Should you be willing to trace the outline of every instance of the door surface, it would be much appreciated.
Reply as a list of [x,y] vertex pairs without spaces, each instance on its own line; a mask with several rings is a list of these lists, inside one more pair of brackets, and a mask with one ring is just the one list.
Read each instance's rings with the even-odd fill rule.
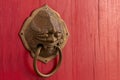
[[[120,80],[120,0],[0,0],[0,80]],[[63,58],[61,67],[59,69],[52,77],[44,79],[39,77],[34,71],[33,66],[33,60],[30,55],[29,53],[24,47],[18,34],[19,33],[26,18],[29,17],[32,11],[44,5],[44,4],[48,4],[48,5],[59,13],[66,23],[70,34],[68,41],[63,50]],[[55,66],[56,60],[57,59],[53,60],[47,64],[38,63],[39,68],[41,72],[47,73],[48,72]]]

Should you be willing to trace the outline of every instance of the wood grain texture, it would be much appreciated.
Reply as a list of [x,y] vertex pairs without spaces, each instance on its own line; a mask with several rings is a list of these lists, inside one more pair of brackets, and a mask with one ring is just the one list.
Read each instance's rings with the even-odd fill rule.
[[[120,22],[119,24],[120,18],[120,1],[118,0],[0,0],[0,80],[120,80]],[[49,78],[44,79],[37,76],[33,69],[33,59],[30,57],[29,53],[24,47],[18,34],[20,30],[25,19],[30,16],[31,12],[36,9],[40,7],[45,4],[49,4],[48,5],[59,13],[66,23],[70,34],[68,41],[64,49],[63,50],[63,59],[62,64],[59,70],[58,70],[56,74]],[[42,72],[46,73],[50,71],[55,65],[58,59],[54,59],[46,65],[41,63],[38,63],[39,68]]]
[[[119,39],[120,33],[120,27],[119,29],[120,25],[119,23],[120,19],[120,1],[118,0],[103,0],[105,1],[100,0],[99,5],[100,3],[99,8],[99,31],[100,35],[99,33],[100,39],[100,52],[98,53],[96,53],[100,56],[97,57],[99,57],[98,62],[103,64],[99,64],[99,66],[97,62],[97,66],[98,65],[97,69],[96,73],[97,71],[97,80],[118,80],[120,79],[119,76],[120,75],[119,70],[120,66],[119,65],[120,61],[119,63],[120,56],[119,58],[120,51],[119,53],[120,47],[119,48],[120,42],[119,44],[120,40],[120,37]],[[101,77],[100,74],[104,74],[104,77]],[[102,58],[102,62],[101,60],[101,57],[103,57],[105,58]],[[100,72],[100,66],[102,70]],[[100,55],[98,54],[101,54],[102,55]]]

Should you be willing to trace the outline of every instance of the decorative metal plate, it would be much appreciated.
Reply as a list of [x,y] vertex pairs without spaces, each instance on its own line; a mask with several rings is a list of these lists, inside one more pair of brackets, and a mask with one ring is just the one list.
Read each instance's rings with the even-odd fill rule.
[[50,61],[51,60],[56,57],[57,53],[57,50],[55,46],[57,46],[61,48],[63,48],[65,44],[69,34],[66,26],[64,22],[61,18],[59,14],[49,7],[49,6],[46,5],[41,8],[35,10],[32,14],[25,22],[22,29],[21,28],[20,35],[26,49],[30,51],[33,58],[35,54],[37,49],[39,48],[37,47],[42,47],[41,49],[41,53],[39,55],[38,59],[43,62],[46,63]]

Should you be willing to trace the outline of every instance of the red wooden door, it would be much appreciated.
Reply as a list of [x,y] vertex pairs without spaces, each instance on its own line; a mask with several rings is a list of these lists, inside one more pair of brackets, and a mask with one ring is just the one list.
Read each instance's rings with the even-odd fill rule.
[[[0,80],[120,80],[120,0],[0,0]],[[33,10],[42,6],[44,4],[48,4],[48,5],[59,13],[66,23],[70,34],[68,41],[64,49],[63,50],[63,59],[62,64],[60,68],[52,77],[44,79],[37,76],[33,69],[33,60],[30,56],[29,53],[24,47],[22,43],[18,34],[22,26],[24,20],[30,15]],[[46,65],[42,64],[39,63],[39,69],[43,72],[47,72],[51,70],[55,65],[54,65],[56,61],[54,60],[52,61]]]

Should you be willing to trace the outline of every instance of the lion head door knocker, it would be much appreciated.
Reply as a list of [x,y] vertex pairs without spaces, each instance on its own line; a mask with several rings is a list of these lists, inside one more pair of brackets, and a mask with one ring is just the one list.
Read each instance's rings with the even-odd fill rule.
[[[39,76],[44,77],[49,77],[55,73],[60,66],[62,58],[62,55],[61,50],[64,46],[67,40],[69,34],[67,30],[67,28],[64,22],[59,15],[59,14],[46,5],[41,8],[35,10],[32,14],[25,22],[21,31],[20,30],[20,35],[24,45],[27,49],[28,50],[30,51],[31,55],[33,58],[33,63],[34,69]],[[55,69],[48,74],[44,74],[39,71],[36,64],[37,62],[37,60],[42,61],[44,63],[46,63],[55,58],[58,54],[59,58],[58,64],[57,64]]]

